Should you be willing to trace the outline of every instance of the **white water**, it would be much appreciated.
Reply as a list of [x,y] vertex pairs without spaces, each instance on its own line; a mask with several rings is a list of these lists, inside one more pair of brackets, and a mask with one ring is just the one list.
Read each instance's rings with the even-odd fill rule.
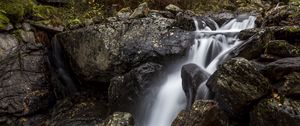
[[[170,126],[172,122],[176,117],[179,112],[185,108],[186,104],[186,100],[185,95],[182,88],[181,71],[181,66],[187,63],[194,63],[203,68],[207,72],[211,74],[217,69],[217,65],[222,62],[228,53],[235,47],[241,43],[237,38],[237,34],[244,29],[252,28],[256,25],[254,22],[256,18],[251,15],[243,20],[238,22],[238,20],[234,19],[230,21],[226,24],[219,28],[215,22],[217,30],[213,31],[208,27],[201,29],[197,28],[195,32],[195,43],[192,47],[190,51],[189,56],[187,61],[181,64],[177,65],[176,71],[168,75],[168,77],[166,81],[159,90],[156,98],[154,102],[153,106],[150,107],[150,110],[144,118],[148,118],[142,123],[137,125],[148,126]],[[206,81],[199,86],[198,90],[197,97],[202,99],[206,99],[208,94],[208,90],[206,86]],[[198,23],[195,19],[195,25],[198,26]]]

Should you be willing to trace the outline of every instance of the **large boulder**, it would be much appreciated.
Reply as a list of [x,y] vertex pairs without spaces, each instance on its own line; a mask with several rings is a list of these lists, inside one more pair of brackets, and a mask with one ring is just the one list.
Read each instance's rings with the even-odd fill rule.
[[193,38],[192,33],[177,28],[171,27],[176,20],[159,17],[153,17],[149,18],[133,19],[127,22],[123,21],[112,22],[91,26],[76,30],[66,32],[56,35],[57,40],[62,44],[66,52],[69,57],[71,66],[74,72],[81,78],[85,80],[102,81],[107,82],[114,76],[123,74],[131,69],[140,65],[146,62],[160,62],[168,61],[174,57],[183,56],[193,43],[192,38]]
[[185,64],[187,65],[182,66],[181,73],[182,83],[182,87],[185,93],[187,100],[187,107],[188,109],[192,106],[193,102],[194,102],[198,87],[202,83],[206,80],[207,80],[210,74],[208,73],[204,70],[195,64],[191,63],[189,64]]
[[276,81],[282,79],[284,75],[286,75],[293,72],[299,72],[300,70],[300,57],[296,57],[292,58],[286,58],[280,59],[276,61],[272,62],[268,64],[267,64],[265,68],[261,70],[262,73],[271,80],[274,81]]
[[228,118],[222,109],[219,107],[217,102],[210,100],[196,100],[191,109],[192,110],[187,111],[183,111],[180,113],[172,124],[172,126],[228,126],[229,124]]
[[299,126],[300,116],[300,102],[298,101],[294,101],[290,99],[286,98],[271,98],[269,99],[265,99],[259,102],[250,113],[250,126],[264,126],[268,125],[277,126]]
[[115,107],[120,110],[127,110],[129,109],[137,103],[137,99],[144,95],[143,92],[148,88],[155,83],[154,80],[163,75],[162,69],[162,65],[161,65],[154,63],[147,63],[140,66],[121,76],[117,76],[111,79],[110,85],[109,87],[108,94],[109,102],[112,108]]
[[218,102],[220,107],[232,117],[237,120],[243,122],[243,118],[245,117],[248,110],[255,101],[263,97],[268,94],[269,90],[269,82],[263,75],[259,73],[249,61],[243,58],[234,58],[228,61],[227,61],[222,65],[219,68],[210,78],[207,83],[207,85],[213,98]]
[[300,48],[297,47],[293,45],[288,43],[287,41],[283,40],[275,40],[268,42],[265,46],[265,50],[264,52],[265,54],[269,54],[281,57],[295,57],[300,56]]
[[49,89],[50,85],[48,79],[49,75],[47,63],[46,53],[43,46],[36,43],[25,43],[17,40],[14,36],[6,34],[0,34],[0,54],[0,92],[0,115],[1,119],[5,118],[8,116],[20,117],[21,116],[29,115],[42,110],[46,110],[51,104],[52,93]]
[[293,98],[296,99],[298,99],[299,101],[300,97],[300,73],[298,72],[294,72],[285,76],[284,77],[285,80],[279,84],[281,84],[281,85],[278,92],[283,95],[287,97]]

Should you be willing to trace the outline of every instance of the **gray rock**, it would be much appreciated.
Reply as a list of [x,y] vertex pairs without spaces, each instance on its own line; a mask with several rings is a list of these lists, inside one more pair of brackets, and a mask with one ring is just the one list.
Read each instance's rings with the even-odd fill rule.
[[282,95],[290,98],[297,99],[299,100],[300,98],[300,73],[298,72],[294,72],[285,76],[284,77],[285,80],[279,84],[281,84],[281,85],[278,90],[278,92]]
[[112,108],[115,107],[119,110],[124,110],[122,111],[129,110],[132,106],[136,105],[138,98],[142,97],[145,90],[155,83],[154,80],[158,78],[158,77],[162,77],[163,74],[161,65],[153,63],[146,63],[134,69],[122,76],[119,76],[112,78],[110,84],[108,92],[109,103],[110,103]]
[[280,99],[276,98],[264,99],[258,103],[251,112],[250,115],[250,126],[264,126],[268,125],[277,126],[299,126],[300,116],[300,103],[299,101],[295,101],[287,98],[279,98]]
[[69,58],[72,69],[78,76],[85,80],[102,81],[108,82],[113,76],[124,74],[130,70],[146,62],[165,63],[169,59],[185,55],[187,51],[193,42],[193,37],[192,33],[184,31],[180,29],[172,28],[171,27],[175,20],[163,18],[143,18],[141,19],[133,19],[128,22],[120,21],[97,25],[92,26],[59,34],[56,37],[58,41],[62,44]]
[[271,80],[274,81],[280,80],[281,79],[286,75],[293,72],[300,72],[300,57],[296,57],[292,58],[286,58],[280,59],[276,61],[270,63],[266,65],[266,66],[263,70],[262,68],[262,73]]
[[105,119],[103,123],[99,125],[95,125],[98,126],[134,126],[134,120],[131,114],[130,113],[120,112],[114,112],[112,115]]
[[132,11],[129,7],[127,8],[123,8],[119,11],[117,13],[117,17],[122,20],[126,19],[130,19],[129,18],[132,12]]
[[228,118],[220,107],[219,107],[217,102],[210,100],[196,100],[191,109],[192,110],[187,111],[183,111],[180,113],[179,114],[175,120],[174,122],[173,120],[172,126],[227,126],[229,125],[229,121]]
[[33,32],[27,31],[22,31],[24,30],[20,31],[20,35],[23,41],[23,42],[30,43],[35,43],[35,36]]
[[168,11],[170,11],[176,14],[176,13],[184,11],[182,9],[177,6],[173,5],[174,4],[170,4],[164,8]]
[[182,86],[183,89],[187,98],[187,109],[191,108],[196,96],[197,90],[200,84],[206,80],[208,79],[209,75],[209,73],[208,73],[204,70],[195,64],[190,63],[183,66],[181,70]]
[[[0,118],[5,117],[10,118],[10,116],[16,117],[33,114],[35,112],[47,109],[50,105],[52,94],[49,90],[50,85],[48,80],[49,74],[47,70],[47,59],[45,54],[45,50],[37,48],[32,48],[32,46],[18,41],[13,37],[9,35],[5,35],[1,34],[1,38],[0,45],[5,45],[5,51],[10,50],[7,52],[9,53],[4,52],[1,57],[0,64],[0,99]],[[6,37],[6,39],[3,39],[4,35]]]
[[18,45],[18,41],[17,38],[9,34],[0,34],[0,61],[1,61],[7,57],[8,55],[12,53],[16,50],[17,50]]
[[140,4],[134,11],[130,16],[129,18],[131,19],[136,18],[146,17],[148,15],[150,8],[149,10],[147,2],[143,2],[145,3]]
[[22,26],[23,30],[28,31],[30,31],[32,28],[30,24],[28,23],[22,23]]
[[227,61],[222,65],[220,67],[210,78],[207,83],[207,85],[213,98],[218,102],[220,107],[232,117],[238,121],[242,121],[246,115],[247,111],[255,101],[268,94],[269,90],[269,83],[267,79],[254,68],[250,62],[243,58],[234,58],[228,61]]

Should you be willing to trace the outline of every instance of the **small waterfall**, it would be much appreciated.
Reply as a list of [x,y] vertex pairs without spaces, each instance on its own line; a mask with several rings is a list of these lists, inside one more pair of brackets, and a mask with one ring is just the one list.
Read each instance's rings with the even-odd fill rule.
[[[194,63],[203,68],[207,72],[211,74],[217,69],[217,65],[221,63],[225,59],[227,54],[235,47],[241,43],[238,39],[237,36],[240,31],[244,29],[254,28],[256,18],[252,16],[248,16],[242,15],[237,18],[232,20],[220,27],[213,21],[216,26],[217,30],[211,30],[206,24],[206,27],[202,29],[198,28],[198,22],[199,21],[195,20],[196,29],[195,34],[195,42],[190,51],[189,55],[188,60],[180,64],[176,65],[175,72],[169,74],[167,79],[157,92],[156,98],[154,98],[154,103],[148,103],[152,106],[149,108],[142,108],[149,110],[143,113],[137,115],[143,115],[142,122],[138,122],[138,126],[170,126],[172,122],[176,117],[180,111],[184,109],[186,105],[186,100],[185,95],[182,88],[181,71],[181,66],[187,63]],[[208,94],[208,89],[206,86],[206,80],[198,87],[197,98],[206,99]],[[150,98],[146,97],[145,99],[153,99],[152,97]]]

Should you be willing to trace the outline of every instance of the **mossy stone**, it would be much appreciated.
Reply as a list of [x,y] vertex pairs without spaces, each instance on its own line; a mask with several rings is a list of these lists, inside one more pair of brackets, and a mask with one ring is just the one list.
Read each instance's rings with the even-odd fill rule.
[[0,11],[0,30],[5,30],[7,26],[10,22],[9,18],[4,14]]
[[25,14],[25,9],[23,4],[21,3],[23,2],[19,2],[20,0],[13,1],[9,0],[1,0],[0,4],[0,8],[4,11],[9,19],[13,22],[18,22],[22,20]]

